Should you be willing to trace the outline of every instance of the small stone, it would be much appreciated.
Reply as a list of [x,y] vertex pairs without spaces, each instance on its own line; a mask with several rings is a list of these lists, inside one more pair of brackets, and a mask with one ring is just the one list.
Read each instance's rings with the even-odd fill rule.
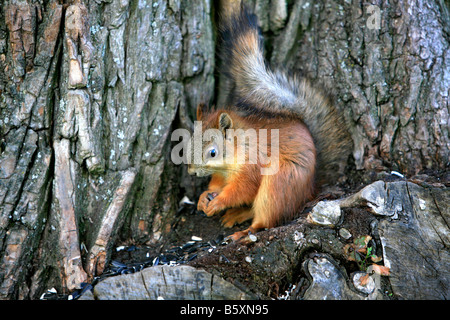
[[342,272],[331,259],[331,258],[323,256],[319,256],[314,258],[306,260],[304,264],[305,271],[311,276],[312,282],[303,296],[303,300],[359,300],[364,299],[362,295],[356,293],[349,288],[347,283],[346,278]]
[[352,236],[352,235],[347,229],[343,228],[342,227],[339,231],[339,233],[340,237],[341,237],[346,240],[349,240]]
[[426,208],[426,201],[422,199],[419,198],[419,206],[421,210],[425,210]]
[[365,284],[361,283],[363,277],[367,277],[367,273],[362,272],[358,272],[353,275],[353,283],[356,289],[361,292],[366,294],[370,294],[374,292],[376,285],[375,287],[375,282],[371,276],[370,275],[367,279],[363,278],[365,279]]
[[307,220],[312,223],[322,225],[328,226],[332,226],[336,225],[339,221],[341,216],[341,212],[340,205],[338,201],[320,201],[314,206],[312,210],[308,215]]

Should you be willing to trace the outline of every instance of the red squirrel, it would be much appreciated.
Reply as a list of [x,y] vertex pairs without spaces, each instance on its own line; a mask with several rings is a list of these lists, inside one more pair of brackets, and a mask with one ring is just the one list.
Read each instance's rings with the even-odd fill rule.
[[[256,17],[243,6],[229,11],[221,27],[223,71],[234,87],[229,92],[230,105],[210,111],[204,104],[197,107],[197,120],[202,122],[202,133],[209,129],[214,129],[223,135],[223,141],[211,140],[202,142],[201,162],[188,165],[188,172],[200,176],[212,175],[208,189],[199,196],[198,209],[210,216],[226,210],[222,220],[225,227],[231,227],[236,223],[241,223],[252,218],[251,226],[230,236],[235,241],[250,233],[254,233],[261,229],[271,228],[293,219],[303,208],[305,203],[313,199],[319,182],[335,178],[338,168],[342,169],[350,151],[350,139],[345,124],[335,108],[323,94],[312,86],[308,80],[295,76],[288,77],[285,73],[270,70],[264,60],[261,39]],[[236,157],[238,146],[256,149],[257,159],[253,163],[237,161]],[[252,143],[229,134],[252,129],[258,134]],[[264,156],[275,159],[277,166],[274,174],[262,174],[262,169],[267,167]],[[270,138],[277,132],[277,155],[274,154],[274,142]],[[249,160],[248,153],[244,160]],[[264,138],[260,133],[265,132]]]

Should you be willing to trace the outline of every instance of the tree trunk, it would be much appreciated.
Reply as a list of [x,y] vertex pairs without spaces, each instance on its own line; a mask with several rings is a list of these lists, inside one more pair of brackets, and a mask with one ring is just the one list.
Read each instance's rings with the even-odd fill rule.
[[54,286],[61,292],[73,289],[102,271],[109,252],[118,236],[137,242],[158,243],[168,231],[178,203],[178,181],[174,180],[180,169],[170,162],[170,133],[176,118],[187,119],[187,110],[198,103],[212,100],[214,88],[214,48],[210,1],[68,1],[63,4],[59,1],[4,0],[0,9],[0,140],[0,298],[36,298],[46,289]]
[[449,3],[441,0],[387,1],[320,1],[298,0],[287,4],[287,1],[256,1],[254,5],[263,29],[267,35],[265,41],[269,43],[267,57],[271,64],[302,73],[325,87],[335,98],[336,105],[345,115],[354,143],[353,155],[356,169],[377,170],[396,170],[406,174],[415,174],[424,169],[447,169],[450,163],[449,116],[450,63],[449,36],[450,28]]
[[[170,162],[170,132],[177,127],[189,128],[195,106],[200,102],[220,104],[223,99],[220,77],[215,82],[215,24],[217,7],[213,1],[147,0],[71,0],[1,0],[0,15],[0,298],[38,298],[44,290],[54,287],[60,292],[69,292],[102,272],[116,240],[136,244],[161,245],[166,241],[175,223],[180,194],[187,193],[193,200],[200,190],[191,189],[200,183],[185,178],[185,169]],[[408,175],[425,169],[446,170],[449,164],[449,122],[450,54],[449,45],[450,23],[448,3],[441,0],[377,1],[371,6],[361,1],[249,0],[248,4],[258,16],[264,35],[267,58],[272,65],[303,73],[332,92],[351,129],[354,145],[352,170],[397,170]]]

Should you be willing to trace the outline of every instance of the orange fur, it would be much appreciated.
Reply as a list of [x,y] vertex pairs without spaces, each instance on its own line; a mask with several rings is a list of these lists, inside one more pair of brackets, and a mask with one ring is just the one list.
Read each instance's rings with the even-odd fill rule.
[[[234,163],[228,164],[226,168],[217,168],[213,174],[208,189],[200,196],[198,208],[210,216],[224,210],[229,209],[223,218],[224,225],[230,227],[236,223],[241,223],[253,217],[251,228],[233,235],[233,238],[237,239],[249,232],[255,232],[260,229],[273,227],[293,218],[302,208],[305,203],[313,198],[314,192],[315,161],[316,157],[313,140],[306,126],[298,119],[292,119],[280,117],[274,117],[270,119],[261,119],[255,116],[251,116],[244,118],[230,110],[221,109],[201,114],[200,118],[203,122],[203,130],[212,128],[220,129],[219,119],[221,114],[226,113],[232,120],[234,129],[269,129],[279,129],[279,171],[273,175],[261,175],[262,163],[238,165]],[[211,201],[207,200],[208,193],[217,192],[217,196]],[[271,149],[270,140],[268,138],[268,154]]]

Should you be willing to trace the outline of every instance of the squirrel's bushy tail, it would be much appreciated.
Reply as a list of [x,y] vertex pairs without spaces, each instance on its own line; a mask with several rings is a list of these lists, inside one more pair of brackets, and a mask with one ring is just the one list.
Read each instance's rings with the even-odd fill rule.
[[243,5],[239,5],[233,9],[229,9],[222,19],[221,30],[222,48],[221,52],[222,64],[222,72],[229,78],[231,85],[229,102],[236,106],[243,112],[258,112],[269,115],[295,116],[300,117],[309,129],[314,139],[318,154],[318,170],[319,180],[324,180],[335,176],[345,165],[351,149],[351,142],[346,125],[342,118],[326,96],[321,92],[313,87],[307,79],[294,76],[289,77],[283,72],[270,70],[265,62],[263,54],[263,44],[258,25],[256,16],[248,11]]
[[239,10],[230,11],[223,19],[221,34],[222,36],[222,45],[221,56],[223,65],[222,70],[232,81],[234,92],[233,103],[251,104],[260,108],[275,108],[280,106],[280,104],[287,106],[295,104],[296,98],[293,88],[284,74],[280,73],[274,73],[266,66],[263,54],[263,43],[259,33],[259,29],[256,16],[248,11],[244,6],[240,6]]

